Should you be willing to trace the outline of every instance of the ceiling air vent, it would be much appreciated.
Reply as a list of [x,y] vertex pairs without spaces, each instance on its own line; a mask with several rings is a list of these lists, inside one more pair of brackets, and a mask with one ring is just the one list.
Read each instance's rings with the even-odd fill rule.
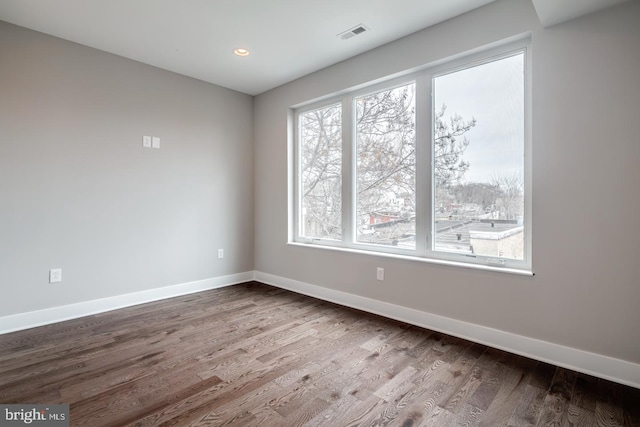
[[362,24],[359,25],[353,28],[339,34],[338,35],[342,40],[346,40],[368,31],[368,28],[366,27]]

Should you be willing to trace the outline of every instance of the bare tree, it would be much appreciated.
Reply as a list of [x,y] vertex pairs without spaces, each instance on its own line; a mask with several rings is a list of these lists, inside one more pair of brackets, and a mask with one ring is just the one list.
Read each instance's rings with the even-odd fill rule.
[[492,209],[501,192],[499,185],[493,184],[472,182],[470,183],[461,184],[455,187],[454,192],[459,203],[470,204],[474,204],[480,206],[484,210]]
[[300,167],[300,178],[302,186],[302,234],[308,236],[339,239],[341,235],[341,196],[342,174],[341,134],[342,130],[341,121],[341,109],[339,104],[303,113],[300,117]]
[[[415,215],[416,146],[415,133],[415,84],[403,86],[359,97],[355,101],[356,117],[355,128],[356,182],[357,212],[359,222],[369,215],[380,213],[400,215],[400,220],[408,220]],[[341,111],[340,104],[329,106],[300,114],[300,177],[302,188],[303,229],[302,234],[307,236],[339,239],[341,235],[342,141]],[[465,135],[476,123],[474,118],[467,122],[457,114],[445,119],[446,106],[444,104],[434,117],[434,152],[435,176],[438,184],[450,186],[460,181],[470,166],[462,157],[470,142]]]
[[465,134],[476,125],[476,119],[473,118],[469,121],[465,121],[460,115],[456,114],[452,115],[447,122],[444,118],[447,106],[443,104],[440,110],[435,114],[434,127],[434,174],[437,186],[447,186],[456,184],[460,181],[470,166],[469,163],[463,160],[462,156],[469,144],[469,140]]
[[[392,206],[385,206],[385,201],[392,202],[390,199],[402,198],[403,206],[410,211],[415,211],[415,86],[411,84],[361,97],[356,100],[356,152],[357,162],[356,171],[357,199],[358,213],[364,214],[377,210],[395,208]],[[390,193],[395,196],[390,198]]]
[[516,173],[496,172],[491,176],[491,183],[500,189],[500,193],[496,199],[496,204],[499,209],[500,219],[514,220],[522,217],[524,210],[524,182],[522,177]]

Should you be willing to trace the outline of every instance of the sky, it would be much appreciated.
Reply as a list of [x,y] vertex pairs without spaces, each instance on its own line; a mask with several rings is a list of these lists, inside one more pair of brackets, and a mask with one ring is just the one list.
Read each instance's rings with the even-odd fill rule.
[[444,75],[434,78],[434,94],[435,110],[439,111],[443,103],[447,105],[446,118],[458,113],[466,122],[475,116],[476,124],[466,135],[470,142],[462,158],[469,162],[470,166],[464,177],[463,182],[481,182],[490,183],[491,177],[497,174],[510,175],[515,173],[522,177],[524,172],[524,54],[519,54],[507,58]]

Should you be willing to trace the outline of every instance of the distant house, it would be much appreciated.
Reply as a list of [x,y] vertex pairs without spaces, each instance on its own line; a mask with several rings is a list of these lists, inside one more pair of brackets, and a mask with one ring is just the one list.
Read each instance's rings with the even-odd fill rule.
[[387,223],[392,221],[394,222],[400,220],[401,218],[400,212],[392,212],[386,211],[388,212],[373,212],[369,214],[369,225],[374,225],[383,223]]
[[474,254],[479,255],[512,259],[523,259],[524,227],[516,221],[508,220],[483,220],[479,221],[438,221],[435,246],[437,250],[449,252]]

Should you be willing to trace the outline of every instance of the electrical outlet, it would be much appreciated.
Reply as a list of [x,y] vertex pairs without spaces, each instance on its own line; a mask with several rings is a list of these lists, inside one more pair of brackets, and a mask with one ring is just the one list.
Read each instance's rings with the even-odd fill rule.
[[62,271],[61,267],[56,269],[52,269],[50,270],[49,279],[49,283],[57,283],[62,282]]
[[220,259],[224,258],[224,250],[222,249],[218,249],[218,259]]
[[377,270],[376,277],[378,281],[384,281],[384,268],[378,267]]
[[160,148],[160,138],[158,137],[152,137],[152,142],[151,147],[154,148]]
[[143,147],[146,148],[151,148],[152,144],[152,140],[151,136],[143,136]]

